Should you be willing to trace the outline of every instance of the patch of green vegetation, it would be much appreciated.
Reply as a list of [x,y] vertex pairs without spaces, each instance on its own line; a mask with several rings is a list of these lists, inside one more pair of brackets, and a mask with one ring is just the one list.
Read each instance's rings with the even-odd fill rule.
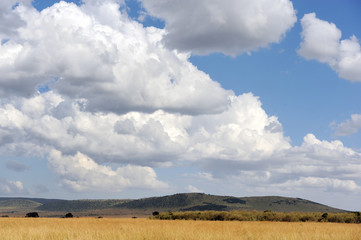
[[125,200],[59,200],[51,202],[50,202],[37,207],[38,210],[45,211],[86,211],[91,210],[106,209],[113,208],[114,206],[124,202]]
[[270,210],[264,211],[197,211],[175,212],[168,212],[160,213],[151,217],[152,219],[169,220],[197,220],[220,221],[267,221],[290,222],[326,222],[349,223],[361,223],[360,212],[329,213],[313,212],[274,212]]
[[231,204],[239,203],[242,204],[246,204],[246,201],[239,198],[233,197],[228,197],[230,198],[226,198],[222,200],[224,201]]
[[204,211],[208,210],[223,211],[228,208],[226,207],[228,206],[221,205],[210,203],[204,203],[204,205],[199,205],[187,208],[182,209],[182,211]]
[[[343,210],[334,208],[324,205],[303,199],[297,198],[291,198],[275,196],[266,196],[262,197],[245,197],[240,199],[247,201],[245,210],[260,210],[258,211],[270,210],[278,212],[336,212],[346,212]],[[241,210],[240,208],[236,210]]]
[[184,207],[192,206],[197,205],[201,205],[205,199],[205,194],[197,193],[192,194],[178,194],[160,197],[154,197],[135,200],[123,203],[116,206],[120,208],[139,209],[151,209],[155,208],[172,210],[176,209],[178,210]]
[[13,209],[20,209],[31,208],[35,208],[41,205],[41,203],[35,202],[31,200],[25,199],[7,199],[5,200],[0,200],[0,209],[4,210]]

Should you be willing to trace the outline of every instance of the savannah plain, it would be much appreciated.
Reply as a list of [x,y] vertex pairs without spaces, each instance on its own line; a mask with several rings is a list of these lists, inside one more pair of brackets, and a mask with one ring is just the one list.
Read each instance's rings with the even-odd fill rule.
[[74,218],[70,219],[50,218],[0,218],[0,240],[98,240],[133,239],[172,239],[176,240],[181,239],[187,240],[196,239],[245,239],[250,240],[254,239],[277,240],[313,240],[317,239],[324,240],[361,240],[361,224],[351,224],[316,222],[251,222],[229,221],[205,221],[183,220],[158,220],[143,218],[132,219],[130,218]]

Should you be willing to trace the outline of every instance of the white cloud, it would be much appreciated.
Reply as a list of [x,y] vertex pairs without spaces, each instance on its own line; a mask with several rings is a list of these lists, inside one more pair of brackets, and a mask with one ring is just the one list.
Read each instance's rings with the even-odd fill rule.
[[79,152],[73,156],[65,156],[56,150],[52,150],[49,154],[48,158],[50,166],[61,178],[64,186],[75,191],[96,191],[104,192],[108,191],[117,192],[124,190],[126,188],[144,188],[157,189],[168,188],[167,184],[158,180],[156,174],[153,169],[149,167],[145,167],[129,165],[122,167],[120,167],[115,170],[109,167],[100,165],[90,158]]
[[72,3],[60,2],[40,12],[24,6],[15,9],[27,26],[18,29],[19,36],[11,39],[0,47],[0,84],[6,87],[6,92],[3,87],[0,92],[1,97],[9,97],[9,93],[25,96],[31,96],[36,88],[49,82],[54,78],[58,79],[48,86],[63,95],[72,98],[84,99],[84,103],[87,110],[99,112],[113,112],[122,113],[135,110],[149,112],[161,109],[168,111],[192,114],[209,113],[224,111],[229,97],[234,92],[223,89],[218,82],[212,81],[208,75],[199,70],[188,61],[189,56],[165,49],[161,42],[164,34],[163,30],[151,27],[146,29],[139,23],[129,20],[126,15],[119,12],[119,5],[107,0],[95,8],[91,5],[85,4],[79,7]]
[[186,191],[191,192],[193,192],[200,193],[204,191],[198,189],[198,188],[192,185],[188,185],[186,188]]
[[171,1],[165,0],[140,0],[149,14],[164,20],[167,33],[165,37],[165,42],[168,47],[183,51],[191,51],[198,54],[208,54],[214,52],[221,52],[225,54],[234,56],[244,52],[257,49],[260,47],[265,47],[271,43],[278,43],[289,29],[293,27],[294,24],[297,20],[293,6],[291,1],[285,0],[255,0],[251,1],[241,0],[229,0],[225,1],[211,0],[200,0],[196,1],[188,0],[175,0]]
[[304,141],[301,146],[296,146],[284,152],[284,154],[281,158],[282,168],[278,169],[275,167],[271,173],[275,173],[278,177],[277,182],[283,182],[290,178],[292,179],[304,177],[310,177],[333,178],[343,180],[350,180],[361,181],[360,177],[357,172],[361,169],[361,154],[347,147],[343,146],[342,142],[337,140],[329,142],[324,140],[322,141],[318,139],[312,134],[305,135]]
[[23,1],[12,0],[8,0],[6,1],[1,1],[0,4],[0,40],[4,40],[12,36],[16,35],[17,31],[15,30],[19,27],[22,26],[26,23],[24,22],[23,22],[18,14],[17,15],[15,10],[14,10],[18,4],[22,2]]
[[348,39],[341,40],[341,32],[334,23],[330,23],[317,18],[315,13],[308,14],[305,14],[301,21],[303,30],[301,35],[303,40],[298,51],[298,54],[309,60],[314,59],[327,64],[338,73],[340,77],[354,82],[361,81],[361,50],[359,42],[356,36],[352,36]]
[[[220,183],[219,179],[233,180],[239,187],[239,182],[251,182],[249,188],[265,189],[270,182],[275,186],[300,179],[317,178],[337,179],[345,183],[352,181],[359,187],[360,154],[346,147],[339,141],[321,141],[312,134],[306,136],[301,146],[291,146],[289,138],[285,136],[281,124],[275,116],[269,116],[262,107],[261,101],[251,93],[235,96],[233,92],[224,89],[188,61],[188,55],[169,50],[163,46],[164,30],[152,28],[145,28],[140,24],[129,19],[118,10],[119,5],[111,1],[89,1],[80,7],[73,4],[62,2],[40,12],[25,6],[18,6],[15,11],[27,25],[17,29],[18,35],[0,46],[0,153],[10,155],[47,157],[49,165],[59,177],[64,187],[77,191],[120,191],[130,188],[140,188],[153,189],[167,187],[164,179],[159,180],[153,168],[169,168],[181,166],[189,166],[201,171],[195,179]],[[2,180],[2,191],[15,192],[21,188],[20,183]],[[43,93],[36,91],[37,86],[46,84],[51,90]],[[325,186],[345,186],[331,179]],[[238,46],[236,52],[254,48],[244,45],[242,49]],[[265,42],[278,41],[281,33],[276,33],[278,39]],[[109,15],[103,15],[109,10]]]
[[[50,152],[51,165],[62,180],[63,185],[74,190],[84,190],[95,189],[99,184],[105,190],[102,179],[107,178],[104,184],[119,186],[119,191],[126,188],[143,185],[144,188],[151,188],[146,181],[140,181],[135,177],[124,177],[124,167],[113,170],[106,165],[113,164],[129,165],[146,176],[143,172],[147,169],[154,172],[150,167],[169,167],[184,164],[197,167],[206,171],[198,176],[211,181],[230,178],[235,182],[252,182],[247,188],[262,189],[268,184],[281,184],[296,178],[319,177],[326,178],[330,176],[341,181],[356,180],[359,176],[361,154],[344,146],[341,141],[321,141],[312,134],[305,136],[303,145],[291,147],[289,139],[283,135],[282,127],[275,117],[267,115],[261,106],[259,99],[251,94],[246,94],[232,98],[227,111],[219,114],[191,116],[169,113],[160,110],[153,113],[130,112],[125,114],[103,113],[93,113],[81,110],[81,102],[63,98],[54,92],[50,91],[30,98],[21,98],[0,106],[0,130],[7,134],[0,148],[0,152],[6,153],[43,156]],[[55,154],[52,149],[58,149]]]
[[3,152],[15,152],[19,151],[18,147],[29,147],[29,153],[40,151],[46,152],[53,147],[63,152],[74,154],[79,151],[93,158],[107,161],[154,166],[170,166],[170,163],[182,159],[196,161],[203,159],[213,158],[236,161],[252,161],[271,156],[275,153],[290,147],[288,138],[284,137],[281,128],[269,127],[281,125],[274,116],[269,117],[261,107],[260,101],[251,94],[245,94],[232,98],[228,106],[228,110],[220,114],[192,116],[166,112],[161,110],[151,113],[132,112],[120,115],[112,113],[92,113],[81,110],[81,103],[64,99],[59,95],[50,91],[30,98],[25,98],[0,106],[0,130],[12,136],[5,139],[1,148]]
[[356,192],[360,192],[361,188],[360,186],[355,183],[355,181],[351,180],[343,180],[330,178],[308,177],[302,177],[299,179],[294,181],[292,180],[282,184],[283,187],[296,188],[308,188],[308,187],[321,189],[325,191],[335,191]]
[[354,134],[358,132],[361,128],[361,114],[352,114],[350,119],[347,120],[336,125],[335,124],[335,123],[330,126],[335,130],[335,135],[338,136],[346,136]]
[[23,185],[21,181],[10,181],[0,177],[0,193],[6,195],[12,195],[26,193],[27,191],[25,190]]
[[[278,193],[282,195],[291,193],[295,196],[301,196],[309,187],[318,188],[330,192],[351,191],[360,189],[361,181],[361,177],[359,173],[361,169],[361,154],[351,149],[346,147],[339,141],[331,141],[319,140],[312,134],[305,135],[304,142],[299,146],[295,146],[256,161],[233,161],[217,159],[213,161],[208,161],[208,165],[205,167],[211,174],[212,178],[208,179],[202,178],[197,175],[190,176],[198,181],[199,186],[209,181],[212,181],[212,186],[223,189],[225,184],[230,191],[223,194],[229,194],[233,192],[241,192],[246,195],[256,193],[261,195]],[[242,191],[236,189],[241,187]],[[223,181],[213,181],[217,179]]]
[[273,126],[281,126],[276,117],[272,116],[268,116],[262,108],[259,99],[251,94],[244,94],[237,97],[233,97],[227,111],[216,115],[206,115],[193,118],[193,126],[189,129],[192,134],[193,140],[190,150],[195,159],[216,159],[233,160],[239,162],[246,161],[255,161],[269,157],[290,147],[289,139],[283,135],[282,129]]
[[337,140],[329,142],[330,141],[322,141],[318,139],[312,134],[309,134],[304,137],[304,141],[300,147],[294,147],[293,152],[297,154],[301,154],[311,159],[322,160],[333,161],[331,160],[340,161],[345,157],[351,157],[349,158],[355,157],[359,158],[361,155],[353,150],[344,146],[341,141]]

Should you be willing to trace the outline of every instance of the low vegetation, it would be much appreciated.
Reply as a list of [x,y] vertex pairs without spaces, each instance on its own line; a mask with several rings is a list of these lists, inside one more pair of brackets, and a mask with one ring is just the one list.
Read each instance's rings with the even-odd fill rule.
[[273,240],[277,239],[298,240],[359,240],[361,235],[361,230],[360,225],[356,224],[301,222],[250,222],[228,221],[200,221],[166,220],[163,221],[137,218],[135,219],[130,218],[126,219],[104,218],[100,219],[95,218],[72,218],[68,219],[60,218],[0,218],[0,232],[1,240],[27,240],[31,239],[42,240],[82,240],[86,239],[99,240],[112,240],[121,239],[126,240],[145,239],[150,240],[154,239],[161,240],[165,239],[170,240],[186,239],[189,240],[237,239],[242,240]]
[[49,202],[38,207],[37,206],[37,210],[46,211],[84,211],[102,209],[107,209],[115,207],[117,205],[122,203],[126,201],[127,200],[115,200],[109,199],[111,200],[55,200],[51,202]]
[[264,211],[229,211],[231,212],[223,211],[198,211],[176,212],[168,212],[160,213],[156,215],[155,214],[150,218],[165,220],[198,220],[221,221],[266,221],[289,222],[322,222],[345,223],[361,223],[361,212],[330,213],[308,212],[293,212],[289,213],[279,212],[275,212],[268,210]]

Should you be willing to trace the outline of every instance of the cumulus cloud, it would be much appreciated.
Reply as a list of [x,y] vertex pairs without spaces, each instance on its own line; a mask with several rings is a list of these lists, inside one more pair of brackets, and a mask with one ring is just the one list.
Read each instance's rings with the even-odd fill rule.
[[280,125],[276,117],[267,115],[262,108],[259,99],[251,94],[246,94],[232,97],[226,111],[219,114],[193,116],[170,113],[160,110],[153,113],[131,112],[120,115],[112,113],[94,113],[81,110],[81,103],[64,99],[56,93],[51,91],[29,98],[23,98],[0,107],[0,129],[13,136],[0,148],[3,152],[18,152],[27,148],[29,154],[46,152],[53,147],[65,153],[74,154],[79,151],[95,159],[101,159],[105,162],[113,162],[135,164],[150,166],[170,166],[171,162],[181,159],[195,160],[212,158],[240,161],[252,161],[264,158],[290,147],[288,138],[283,136],[283,132],[270,126]]
[[20,181],[10,181],[0,177],[0,193],[6,195],[12,195],[24,193],[27,191],[24,188],[23,183]]
[[355,181],[351,180],[344,180],[329,178],[307,177],[301,177],[301,178],[294,181],[288,181],[285,183],[281,185],[285,187],[296,188],[302,187],[300,188],[306,188],[308,187],[322,189],[325,191],[334,191],[355,192],[360,192],[361,188],[360,186],[355,183]]
[[358,132],[361,128],[361,114],[352,114],[350,119],[347,120],[338,124],[335,123],[331,124],[331,126],[335,131],[335,135],[338,136],[346,136],[354,134]]
[[[0,153],[17,156],[35,156],[48,159],[50,168],[58,175],[63,186],[74,191],[121,191],[128,188],[166,189],[168,180],[159,179],[154,168],[171,168],[179,166],[190,166],[199,169],[198,179],[216,182],[220,179],[232,179],[236,182],[250,182],[251,187],[265,188],[270,183],[276,186],[301,179],[331,179],[323,185],[336,186],[338,182],[359,184],[360,154],[346,147],[339,141],[321,141],[312,134],[306,136],[302,145],[292,146],[276,116],[270,116],[265,112],[259,99],[250,92],[238,96],[222,87],[188,61],[189,55],[165,48],[163,40],[170,37],[165,30],[152,27],[146,28],[132,20],[119,10],[119,1],[88,1],[80,7],[70,3],[61,2],[40,12],[28,6],[20,5],[12,10],[27,24],[17,27],[17,35],[0,45]],[[10,193],[23,190],[21,182],[1,180],[1,191]],[[264,44],[257,43],[258,47],[279,39],[287,27],[272,40],[267,40]],[[249,50],[256,46],[236,46],[238,52]],[[211,47],[206,51],[223,51],[230,54],[233,50],[215,50]],[[189,190],[194,190],[193,184],[187,183]],[[283,1],[288,7],[289,1]],[[281,1],[275,8],[280,7]]]
[[303,30],[301,34],[302,38],[302,41],[297,53],[308,60],[313,59],[327,64],[338,73],[340,77],[353,82],[361,82],[361,48],[358,40],[356,36],[352,36],[348,39],[341,40],[341,30],[338,29],[335,24],[317,18],[315,13],[310,13],[305,15],[301,20],[301,23]]
[[8,160],[6,163],[6,168],[10,170],[18,172],[22,172],[30,169],[30,167],[22,163],[15,160]]
[[300,147],[295,147],[292,149],[292,153],[301,154],[308,158],[312,159],[328,161],[342,161],[343,157],[350,157],[350,158],[354,157],[359,158],[361,155],[350,148],[345,147],[341,141],[337,140],[329,142],[330,141],[322,141],[318,139],[312,134],[309,134],[304,137],[304,141]]
[[[358,174],[361,169],[361,154],[351,149],[346,147],[339,141],[331,141],[319,140],[312,134],[307,134],[302,145],[292,147],[257,161],[236,161],[220,160],[208,161],[208,165],[204,168],[210,173],[200,173],[186,177],[191,177],[200,184],[207,182],[212,181],[212,186],[219,186],[219,188],[226,188],[216,179],[221,179],[226,182],[227,187],[231,192],[238,191],[241,186],[243,192],[253,193],[256,192],[264,194],[287,194],[294,191],[298,193],[307,192],[309,188],[330,192],[340,192],[344,191],[348,192],[359,191],[361,184],[361,176]],[[213,178],[205,178],[201,176],[209,176]]]
[[309,134],[304,137],[304,142],[299,146],[293,147],[284,152],[284,154],[281,158],[282,168],[271,171],[272,174],[276,173],[277,177],[277,182],[283,182],[289,178],[314,177],[326,178],[330,177],[341,180],[349,180],[351,179],[361,181],[360,177],[357,173],[361,167],[360,161],[361,159],[361,154],[343,145],[342,142],[337,140],[333,141],[319,140],[313,134]]
[[[15,9],[27,26],[18,29],[19,37],[11,40],[0,46],[0,84],[5,87],[0,89],[1,97],[9,96],[9,92],[22,96],[31,96],[36,88],[44,85],[65,96],[72,98],[83,99],[85,109],[96,112],[113,112],[122,113],[132,111],[139,111],[150,112],[160,109],[168,111],[192,114],[209,113],[214,113],[223,111],[232,92],[221,88],[220,84],[211,80],[209,76],[198,69],[187,60],[189,56],[165,49],[161,42],[164,31],[153,27],[145,28],[140,24],[134,21],[130,21],[127,16],[119,11],[119,4],[107,0],[96,8],[91,8],[88,3],[79,7],[72,3],[60,2],[40,12],[21,5]],[[47,85],[55,77],[56,81]]]
[[167,34],[164,39],[167,46],[181,51],[191,51],[198,54],[207,54],[215,52],[220,52],[225,54],[234,56],[244,52],[257,49],[260,47],[265,47],[271,43],[278,43],[289,29],[292,28],[297,19],[292,3],[287,0],[259,0],[255,1],[235,0],[220,1],[216,0],[201,0],[197,1],[187,0],[175,0],[171,1],[165,0],[140,0],[150,15],[164,20]]
[[157,189],[168,188],[167,184],[158,180],[156,174],[153,169],[149,167],[145,167],[129,165],[122,167],[120,167],[115,170],[109,167],[97,164],[94,160],[79,152],[73,156],[63,156],[61,152],[56,150],[52,150],[48,157],[51,168],[60,176],[65,187],[75,191],[84,191],[88,190],[95,191],[98,189],[101,191],[111,191],[118,192],[124,190],[124,188],[144,188]]
[[15,9],[16,7],[21,1],[11,0],[7,0],[9,1],[1,1],[0,4],[0,40],[5,40],[10,37],[16,34],[16,30],[21,26],[25,24],[25,22],[21,20],[20,16],[16,13]]
[[[0,147],[0,151],[15,154],[21,151],[27,155],[47,153],[51,168],[60,176],[63,186],[73,190],[82,191],[93,189],[105,189],[105,185],[118,186],[119,190],[141,186],[152,189],[159,185],[147,185],[148,180],[141,181],[136,177],[140,175],[148,176],[161,186],[161,181],[157,180],[152,167],[170,167],[185,163],[206,170],[198,177],[210,181],[232,177],[233,182],[248,182],[250,186],[259,188],[271,183],[275,186],[298,178],[317,177],[326,178],[330,176],[341,181],[356,180],[359,176],[361,155],[336,140],[331,142],[317,139],[313,134],[307,134],[302,145],[291,147],[288,138],[284,136],[277,118],[267,115],[261,106],[259,99],[251,94],[245,94],[233,98],[226,112],[218,114],[192,116],[165,112],[161,110],[151,113],[132,112],[120,115],[112,113],[103,114],[81,111],[78,101],[69,102],[57,94],[50,91],[28,99],[26,98],[1,107],[0,127],[4,131],[11,129],[12,140]],[[108,164],[119,164],[139,172],[132,177],[125,175],[130,170],[125,167],[111,169]]]

